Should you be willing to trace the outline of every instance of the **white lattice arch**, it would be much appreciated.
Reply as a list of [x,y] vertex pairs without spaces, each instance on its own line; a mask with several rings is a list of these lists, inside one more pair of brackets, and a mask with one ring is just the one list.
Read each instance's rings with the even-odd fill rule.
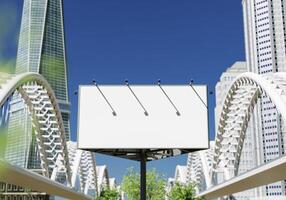
[[51,178],[52,172],[61,161],[63,167],[60,172],[64,173],[67,180],[67,184],[70,184],[71,180],[71,172],[69,163],[68,154],[65,138],[64,126],[58,104],[54,93],[47,81],[39,74],[35,73],[26,73],[14,75],[10,75],[5,73],[0,73],[0,107],[2,107],[10,96],[16,91],[19,93],[27,106],[31,117],[32,125],[35,130],[37,144],[39,149],[42,169],[44,176]]
[[264,94],[268,96],[274,104],[281,115],[283,120],[286,121],[286,73],[276,73],[265,75],[260,75],[248,72],[240,75],[234,80],[225,98],[219,121],[216,139],[214,162],[214,170],[219,169],[223,170],[225,179],[229,179],[237,174],[238,166],[240,161],[240,157],[245,135],[249,120],[258,99]]
[[212,182],[211,181],[211,176],[213,159],[214,145],[214,141],[210,141],[210,149],[200,151],[191,153],[188,155],[187,168],[187,182],[194,182],[196,185],[197,190],[200,192],[205,190],[210,187],[211,187]]
[[69,155],[70,164],[71,164],[72,173],[72,177],[71,181],[72,187],[75,187],[77,183],[78,178],[79,180],[80,188],[80,192],[85,193],[83,194],[89,195],[89,191],[93,191],[98,194],[97,181],[96,166],[95,157],[94,153],[87,151],[81,150],[77,148],[77,143],[75,142],[69,141],[67,143]]
[[109,176],[108,172],[107,167],[106,165],[101,165],[103,166],[96,166],[97,175],[97,179],[98,193],[100,194],[103,188],[104,189],[105,187],[109,187]]

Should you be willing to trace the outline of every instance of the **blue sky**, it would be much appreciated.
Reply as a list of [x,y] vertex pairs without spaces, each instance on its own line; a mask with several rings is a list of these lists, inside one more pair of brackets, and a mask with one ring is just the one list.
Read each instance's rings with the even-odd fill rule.
[[[73,91],[77,90],[79,84],[89,84],[94,77],[99,84],[118,84],[123,83],[124,79],[128,78],[131,84],[150,84],[155,83],[159,77],[163,83],[174,84],[188,83],[192,79],[197,83],[209,85],[209,90],[213,91],[221,73],[236,61],[245,59],[244,50],[243,25],[241,0],[212,0],[200,1],[182,0],[178,1],[172,0],[95,0],[71,1],[65,0],[64,5],[65,29],[70,97],[72,108],[72,139],[76,141],[77,119],[77,96],[73,96]],[[3,20],[10,20],[8,25],[9,34],[0,41],[0,47],[5,40],[4,48],[0,48],[0,60],[15,58],[23,0],[0,0],[0,11],[6,10],[6,16],[1,16]],[[131,166],[138,168],[139,164],[135,162],[98,155],[97,160],[98,165],[107,164],[110,172],[110,176],[114,176],[120,180],[126,169]],[[167,177],[173,176],[176,164],[186,165],[186,155],[177,157],[153,162],[148,164],[148,168],[155,168]],[[214,95],[209,98],[210,122],[210,136],[214,139],[214,124],[213,111],[215,102]],[[0,21],[0,36],[4,29]]]

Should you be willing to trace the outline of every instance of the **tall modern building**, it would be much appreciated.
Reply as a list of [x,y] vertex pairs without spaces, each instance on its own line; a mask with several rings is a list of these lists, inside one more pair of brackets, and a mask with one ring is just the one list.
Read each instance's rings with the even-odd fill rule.
[[37,72],[44,76],[53,89],[57,98],[61,111],[65,127],[66,135],[66,139],[70,140],[70,113],[67,82],[67,72],[65,46],[64,28],[63,13],[63,4],[62,0],[24,0],[22,19],[19,42],[16,69],[16,73],[31,72]]
[[[70,113],[67,82],[67,72],[65,50],[64,25],[63,18],[63,4],[62,0],[24,0],[21,25],[16,66],[16,73],[34,72],[43,75],[51,86],[56,96],[60,108],[65,130],[66,140],[70,140]],[[25,104],[20,93],[15,92],[10,100],[7,141],[8,143],[5,153],[6,160],[13,164],[36,172],[41,174],[43,173],[40,158],[40,150],[36,142],[37,138],[28,112],[29,108]],[[52,131],[54,127],[52,120],[46,128]],[[45,195],[37,195],[37,199],[49,198]],[[29,197],[18,195],[16,199],[25,199]]]
[[[277,72],[286,72],[286,26],[285,22],[286,12],[286,0],[242,0],[243,9],[245,40],[247,66],[248,71],[263,74]],[[263,97],[258,103],[258,107],[254,117],[259,121],[257,129],[257,135],[261,138],[259,146],[261,152],[258,165],[270,161],[280,156],[285,152],[284,148],[285,144],[283,137],[285,137],[285,128],[283,128],[283,123],[280,116],[271,100],[263,93]],[[285,181],[269,185],[264,187],[263,196],[279,198],[277,196],[285,196]]]
[[[42,74],[49,83],[54,91],[60,108],[65,128],[66,140],[70,140],[70,116],[67,83],[67,74],[65,52],[63,13],[62,0],[25,0],[23,6],[22,20],[21,25],[17,59],[16,68],[16,73],[33,72]],[[34,145],[36,139],[33,133],[33,129],[27,107],[23,102],[20,94],[15,93],[11,99],[10,103],[8,129],[8,139],[9,145],[6,150],[5,156],[8,161],[21,167],[36,170],[40,168],[40,166],[37,146]],[[15,134],[20,131],[22,134]]]

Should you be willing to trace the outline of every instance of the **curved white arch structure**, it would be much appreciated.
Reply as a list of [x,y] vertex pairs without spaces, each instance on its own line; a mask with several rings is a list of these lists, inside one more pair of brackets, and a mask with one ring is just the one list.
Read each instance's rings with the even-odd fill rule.
[[242,149],[246,131],[250,117],[257,102],[261,95],[265,95],[269,97],[282,117],[283,120],[286,121],[286,73],[275,73],[262,76],[257,74],[247,72],[249,73],[244,73],[237,77],[233,82],[225,98],[224,103],[219,122],[216,139],[214,160],[213,167],[215,171],[219,170],[223,172],[225,180],[237,175],[238,167],[240,160],[241,151]]
[[111,186],[109,184],[109,177],[108,170],[106,165],[101,165],[103,166],[97,166],[96,168],[97,174],[97,178],[98,192],[100,195],[101,191],[105,188],[103,187],[107,187]]
[[68,141],[67,144],[69,154],[69,158],[71,166],[72,173],[71,182],[73,188],[78,189],[83,193],[90,196],[94,196],[93,192],[98,194],[97,179],[96,165],[94,153],[77,149],[77,144],[76,142]]
[[175,174],[174,178],[175,182],[177,182],[182,184],[186,184],[187,180],[187,166],[177,165],[175,170]]
[[[34,73],[26,73],[15,75],[11,75],[4,73],[0,73],[0,108],[4,105],[7,100],[14,92],[18,92],[21,96],[25,104],[27,105],[34,130],[36,135],[36,139],[39,151],[43,175],[52,179],[56,180],[57,177],[65,175],[66,180],[68,185],[70,185],[71,179],[71,173],[65,137],[65,133],[61,115],[54,92],[48,83],[40,74]],[[57,173],[53,172],[56,168]],[[56,166],[62,166],[60,169]]]
[[210,187],[211,187],[212,184],[211,179],[212,168],[214,149],[214,141],[210,141],[210,149],[200,151],[191,153],[190,152],[188,156],[187,167],[187,182],[194,182],[199,193],[200,192],[205,190]]

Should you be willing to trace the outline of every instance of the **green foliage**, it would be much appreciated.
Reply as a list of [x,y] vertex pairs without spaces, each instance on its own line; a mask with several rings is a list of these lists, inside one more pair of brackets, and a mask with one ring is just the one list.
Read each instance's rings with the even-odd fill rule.
[[[161,200],[165,198],[165,190],[166,182],[162,175],[159,175],[154,169],[152,170],[147,172],[146,177],[146,186],[147,192],[146,196],[148,200]],[[122,187],[123,193],[124,191],[128,198],[128,200],[136,200],[140,199],[140,176],[133,168],[129,168],[125,176],[123,178]]]
[[100,194],[100,196],[95,199],[97,200],[118,200],[120,196],[119,192],[116,189],[104,188]]
[[148,171],[146,176],[147,184],[146,182],[147,192],[147,199],[152,200],[157,200],[164,199],[166,191],[165,192],[166,185],[166,181],[162,176],[157,173],[155,169],[154,169],[150,171]]
[[181,183],[176,183],[174,187],[171,190],[168,195],[168,199],[171,200],[202,200],[202,198],[196,198],[195,195],[196,197],[195,185],[191,183],[187,185],[179,184]]
[[136,173],[133,168],[129,168],[125,176],[123,177],[122,186],[121,184],[122,189],[126,194],[128,197],[128,199],[133,200],[139,199],[140,195],[140,177],[139,173]]

